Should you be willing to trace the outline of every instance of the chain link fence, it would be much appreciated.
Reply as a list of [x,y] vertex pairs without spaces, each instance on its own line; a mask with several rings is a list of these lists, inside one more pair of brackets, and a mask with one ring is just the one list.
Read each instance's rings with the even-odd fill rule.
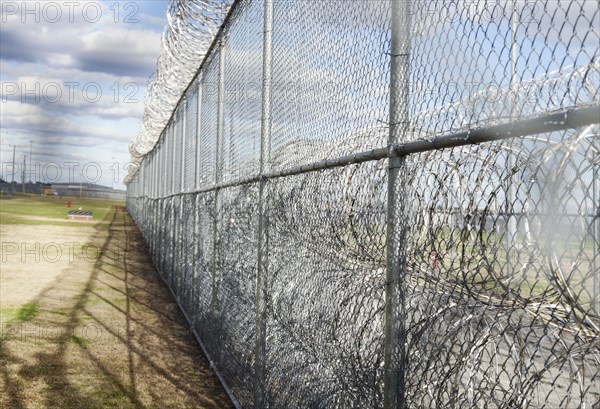
[[234,1],[213,45],[158,141],[128,185],[127,206],[149,244],[151,254],[236,406],[244,407],[307,408],[600,408],[600,14],[597,1],[520,0],[276,1]]

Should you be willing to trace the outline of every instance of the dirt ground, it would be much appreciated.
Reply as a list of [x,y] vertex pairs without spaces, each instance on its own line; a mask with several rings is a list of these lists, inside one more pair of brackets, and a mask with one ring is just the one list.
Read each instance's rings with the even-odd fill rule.
[[168,289],[160,279],[151,263],[139,231],[123,208],[119,207],[107,215],[105,220],[83,227],[8,224],[0,226],[0,235],[2,243],[0,281],[0,408],[228,408],[231,404],[192,336]]

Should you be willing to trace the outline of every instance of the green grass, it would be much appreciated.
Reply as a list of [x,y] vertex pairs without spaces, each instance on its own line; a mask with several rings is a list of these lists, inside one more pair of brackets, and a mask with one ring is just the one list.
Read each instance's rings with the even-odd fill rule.
[[32,319],[38,315],[39,313],[38,309],[38,305],[34,303],[27,303],[22,306],[17,312],[17,317],[18,321],[22,322],[26,322]]
[[53,310],[49,311],[51,314],[54,314],[62,316],[69,317],[70,315],[70,313],[66,311],[60,310],[56,310],[52,311]]
[[[71,200],[71,210],[76,210],[81,207],[84,210],[93,212],[93,217],[92,222],[103,220],[111,210],[112,206],[124,206],[124,201],[90,198],[80,198],[47,196],[25,195],[16,195],[14,196],[0,196],[0,224],[56,225],[63,225],[67,224],[75,226],[82,226],[89,225],[89,223],[81,223],[71,222],[67,220],[67,201]],[[28,219],[29,216],[45,218],[55,220],[42,220]]]
[[9,307],[4,307],[0,308],[0,315],[2,315],[2,322],[6,325],[22,323],[27,322],[31,320],[36,317],[39,313],[39,306],[35,303],[27,303],[19,308]]
[[84,346],[90,343],[89,342],[87,339],[73,335],[67,339],[67,342],[70,342],[80,346]]

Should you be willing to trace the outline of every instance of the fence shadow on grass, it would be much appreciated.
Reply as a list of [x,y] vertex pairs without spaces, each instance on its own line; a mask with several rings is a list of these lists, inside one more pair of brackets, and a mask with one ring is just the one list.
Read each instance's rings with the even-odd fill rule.
[[[23,408],[36,404],[54,408],[153,407],[226,407],[230,404],[205,359],[199,352],[171,296],[149,261],[139,233],[125,209],[118,206],[109,213],[91,238],[92,242],[98,243],[97,254],[88,274],[81,274],[82,263],[71,264],[58,278],[31,301],[39,310],[39,315],[26,321],[16,322],[7,327],[0,340],[0,378],[2,394],[0,402],[11,408]],[[73,285],[78,286],[74,296],[64,294]],[[59,299],[60,309],[55,308]]]

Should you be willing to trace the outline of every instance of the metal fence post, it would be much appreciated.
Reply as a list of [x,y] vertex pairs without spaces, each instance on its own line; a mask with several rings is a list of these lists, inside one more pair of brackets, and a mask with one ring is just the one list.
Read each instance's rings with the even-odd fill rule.
[[152,256],[152,261],[156,264],[157,243],[159,219],[158,218],[158,183],[159,177],[158,173],[159,165],[160,161],[159,152],[155,152],[153,155],[153,177],[154,181],[153,186],[153,212],[155,218],[153,224],[153,233]]
[[[175,291],[176,278],[175,274],[177,257],[176,256],[177,225],[177,220],[175,210],[176,208],[175,203],[176,197],[172,196],[170,199],[171,211],[171,245],[170,247],[171,251],[170,276],[169,285],[172,290]],[[177,119],[178,115],[176,114],[173,118],[173,127],[171,139],[172,151],[171,162],[172,160],[171,169],[172,173],[171,178],[171,195],[176,194],[176,179],[175,175],[180,164],[177,163],[177,134],[179,126]]]
[[167,185],[165,189],[165,205],[169,213],[169,218],[165,234],[165,250],[168,250],[165,255],[165,261],[164,265],[165,271],[165,279],[170,287],[172,288],[172,277],[173,263],[172,246],[174,239],[173,231],[174,226],[173,198],[168,196],[172,194],[174,183],[173,179],[174,167],[174,152],[173,123],[169,123],[166,134],[168,146],[168,151],[166,155],[165,166],[167,174]]
[[[201,195],[197,194],[194,197],[193,207],[194,215],[193,219],[194,225],[192,243],[193,249],[191,291],[190,297],[192,304],[192,313],[191,311],[192,326],[195,330],[197,321],[197,297],[196,290],[197,260],[199,255],[198,246],[198,237],[200,233],[200,216],[198,210]],[[195,134],[194,179],[194,189],[198,189],[199,185],[200,155],[200,135],[201,113],[202,89],[202,71],[198,77],[195,129]]]
[[170,222],[171,224],[170,216],[167,221],[167,208],[169,205],[169,200],[164,196],[167,196],[170,190],[169,182],[170,178],[169,166],[170,158],[170,142],[168,138],[169,132],[167,127],[164,132],[163,140],[164,142],[164,152],[162,158],[161,173],[163,173],[164,182],[161,188],[161,194],[162,198],[161,202],[163,220],[166,220],[165,226],[162,228],[161,241],[161,275],[166,282],[168,278],[167,274],[168,265],[167,260],[168,236],[170,229]]
[[[139,171],[140,177],[140,188],[141,192],[140,196],[142,199],[145,190],[146,180],[146,174],[145,170],[146,166],[146,160],[142,160]],[[81,191],[81,184],[80,186],[80,193]]]
[[200,187],[199,178],[201,169],[201,165],[200,160],[201,160],[200,149],[201,145],[200,140],[200,128],[201,124],[202,104],[202,97],[203,89],[202,85],[203,75],[203,71],[201,71],[198,77],[197,103],[196,106],[197,110],[196,121],[196,133],[195,138],[196,142],[195,151],[195,161],[194,184],[194,188],[197,189]]
[[215,191],[213,215],[213,246],[212,265],[211,302],[210,307],[213,326],[215,322],[215,312],[217,297],[217,272],[218,252],[219,248],[218,243],[218,239],[219,199],[219,195],[220,191],[218,186],[222,179],[223,154],[224,128],[224,43],[221,42],[219,52],[219,74],[218,97],[217,126],[216,149],[215,178]]
[[[509,174],[508,183],[508,196],[506,206],[506,223],[507,228],[506,241],[506,275],[512,275],[513,271],[510,254],[511,250],[514,246],[518,229],[515,209],[516,195],[515,183],[516,173],[513,173],[516,166],[515,149],[515,140],[511,139],[508,144],[508,170]],[[515,93],[517,69],[517,42],[516,38],[518,11],[516,0],[512,0],[511,28],[511,76],[510,80],[511,102],[511,112],[510,117],[512,122],[516,120],[515,116],[516,100]]]
[[[186,233],[184,223],[185,217],[184,213],[185,209],[185,196],[179,196],[179,220],[177,224],[179,230],[177,235],[179,244],[177,254],[177,258],[180,264],[179,269],[179,273],[175,276],[177,280],[177,300],[180,304],[183,303],[183,286],[187,277],[186,267],[187,261],[184,255],[185,249],[183,245],[183,239]],[[180,136],[178,141],[181,146],[181,164],[179,186],[179,192],[185,192],[185,169],[186,165],[185,154],[185,140],[187,129],[187,96],[182,99],[181,108],[182,111],[179,117],[181,122],[180,129]]]
[[185,178],[186,156],[186,148],[185,150],[186,143],[185,143],[187,128],[187,96],[183,98],[181,105],[182,109],[181,120],[181,151],[181,167],[180,172],[181,176],[180,181],[180,190],[181,192],[185,191]]
[[[177,257],[180,262],[179,272],[176,276],[176,280],[177,300],[182,304],[182,283],[185,284],[186,275],[184,273],[187,267],[185,261],[183,239],[185,235],[184,226],[184,222],[185,196],[180,196],[179,200],[178,243]],[[187,127],[187,95],[185,95],[182,100],[180,106],[181,114],[179,115],[180,127],[180,137],[179,142],[181,146],[181,163],[179,172],[180,176],[179,192],[185,192],[185,180],[186,154],[185,143]]]
[[[403,283],[406,270],[406,233],[408,226],[406,222],[405,187],[401,178],[406,165],[404,156],[398,157],[391,156],[389,160],[388,180],[387,238],[386,271],[385,317],[384,372],[384,407],[388,409],[405,407],[404,395],[405,345],[405,312]],[[390,126],[388,143],[390,150],[404,138],[407,132],[409,123],[409,83],[411,12],[410,0],[393,0],[392,5],[392,18],[390,94]]]
[[[153,166],[153,177],[152,198],[156,199],[157,195],[158,177],[157,172],[159,159],[158,154],[156,151],[157,148],[158,150],[158,146],[153,150],[153,160],[152,158]],[[160,144],[160,140],[157,144],[158,145]]]
[[171,143],[172,147],[171,156],[170,160],[172,161],[171,166],[171,187],[170,194],[176,193],[176,187],[175,180],[176,170],[178,166],[177,160],[176,149],[176,144],[178,124],[176,119],[178,115],[176,113],[173,118],[171,136]]
[[273,0],[264,0],[263,64],[261,136],[260,160],[259,171],[261,176],[259,184],[259,208],[257,252],[256,301],[255,374],[255,407],[260,408],[268,407],[268,403],[265,394],[266,352],[266,334],[267,304],[268,286],[267,288],[268,272],[267,264],[268,256],[268,193],[266,189],[267,179],[263,176],[270,171],[271,92],[272,68],[272,40],[273,18]]
[[[596,204],[592,210],[596,213],[593,215],[592,232],[593,260],[593,290],[592,299],[593,297],[592,306],[595,314],[600,314],[600,251],[599,247],[600,241],[600,168],[599,170],[600,165],[596,164],[593,167],[593,193],[592,197]],[[595,143],[592,149],[598,150],[597,154],[600,153],[600,148],[595,146]]]
[[[168,159],[169,148],[168,143],[168,133],[167,128],[164,129],[162,138],[163,142],[163,148],[161,158],[161,167],[160,171],[161,175],[161,179],[166,182],[168,181],[168,167],[166,166]],[[160,195],[163,199],[168,192],[167,187],[168,189],[167,183],[162,183],[160,187]]]

